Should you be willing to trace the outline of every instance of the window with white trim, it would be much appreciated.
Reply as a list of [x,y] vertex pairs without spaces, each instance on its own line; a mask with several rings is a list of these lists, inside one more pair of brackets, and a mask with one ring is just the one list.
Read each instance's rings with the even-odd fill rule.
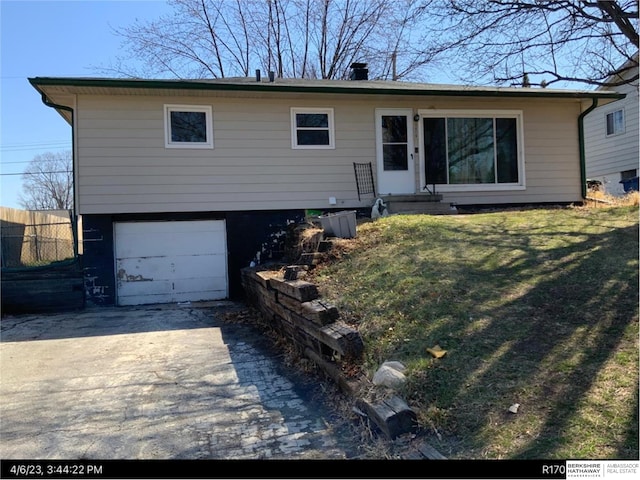
[[292,149],[334,149],[334,133],[333,108],[291,108],[292,140]]
[[208,106],[178,105],[165,105],[164,109],[165,115],[165,148],[213,148],[212,107]]
[[616,135],[624,133],[625,129],[624,114],[624,109],[620,109],[606,114],[606,135],[609,136]]
[[426,185],[432,184],[444,186],[458,186],[462,188],[499,189],[524,188],[524,162],[522,150],[522,115],[520,111],[498,112],[470,111],[423,111],[423,135]]

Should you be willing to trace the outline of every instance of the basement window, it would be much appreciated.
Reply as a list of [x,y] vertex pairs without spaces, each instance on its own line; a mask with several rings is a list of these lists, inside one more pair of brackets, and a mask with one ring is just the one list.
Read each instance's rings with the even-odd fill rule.
[[291,108],[292,135],[292,149],[334,149],[334,133],[333,108]]
[[165,148],[213,148],[212,106],[172,105],[165,105],[164,109],[165,115]]

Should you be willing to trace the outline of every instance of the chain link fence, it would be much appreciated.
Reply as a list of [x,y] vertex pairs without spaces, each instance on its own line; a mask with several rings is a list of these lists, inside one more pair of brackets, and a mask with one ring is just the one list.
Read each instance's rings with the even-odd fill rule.
[[41,212],[22,211],[4,208],[0,219],[1,247],[1,267],[6,268],[15,268],[41,266],[64,260],[75,258],[74,235],[69,212],[60,212],[56,214]]

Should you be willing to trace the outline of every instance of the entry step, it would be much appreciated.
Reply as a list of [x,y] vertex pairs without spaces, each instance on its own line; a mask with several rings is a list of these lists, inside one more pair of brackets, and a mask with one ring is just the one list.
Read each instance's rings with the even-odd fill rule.
[[443,197],[442,195],[438,194],[418,193],[420,194],[393,195],[385,195],[380,197],[386,202],[384,203],[397,202],[408,203],[413,202],[417,203],[422,202],[438,202],[442,201]]

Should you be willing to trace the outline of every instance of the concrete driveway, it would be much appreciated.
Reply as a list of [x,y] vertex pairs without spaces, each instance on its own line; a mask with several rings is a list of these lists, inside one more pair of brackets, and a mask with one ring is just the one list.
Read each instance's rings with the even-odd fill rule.
[[283,367],[281,360],[260,333],[247,324],[223,322],[220,315],[239,306],[228,302],[206,304],[90,309],[79,312],[50,315],[28,315],[3,318],[1,322],[0,393],[1,406],[0,459],[341,459],[350,457],[351,439],[339,436],[328,420],[331,415],[317,399],[310,398],[310,390],[300,376]]

